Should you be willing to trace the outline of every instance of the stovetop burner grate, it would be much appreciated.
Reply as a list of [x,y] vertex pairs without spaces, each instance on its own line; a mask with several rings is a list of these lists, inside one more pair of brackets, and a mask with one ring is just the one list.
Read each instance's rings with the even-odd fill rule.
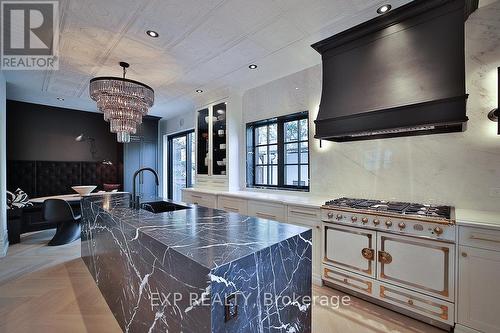
[[377,211],[385,211],[405,215],[415,215],[425,217],[434,217],[450,219],[451,211],[451,206],[435,205],[429,205],[410,203],[390,201],[370,200],[350,198],[344,198],[332,200],[325,203],[328,206],[346,207],[349,208],[370,210]]

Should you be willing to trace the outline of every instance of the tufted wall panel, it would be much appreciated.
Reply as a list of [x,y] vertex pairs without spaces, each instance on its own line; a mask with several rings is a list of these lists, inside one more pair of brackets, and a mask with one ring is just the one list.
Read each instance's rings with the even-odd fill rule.
[[65,162],[43,161],[8,161],[7,170],[7,177],[8,189],[12,191],[19,187],[25,191],[31,198],[45,196],[74,193],[70,186],[81,185],[97,185],[99,190],[103,190],[103,183],[122,183],[122,171],[122,166],[110,165],[104,165],[99,162]]
[[120,183],[117,178],[117,171],[115,165],[105,165],[100,163],[88,162],[82,162],[82,184],[95,184],[99,186],[99,189],[102,189],[102,184],[107,183]]
[[7,190],[12,192],[19,188],[20,188],[27,193],[30,198],[36,195],[36,162],[32,161],[7,161]]
[[47,196],[55,194],[69,194],[73,192],[70,186],[81,185],[81,163],[77,162],[53,162],[39,161],[37,164],[37,182],[36,186],[37,190],[37,196]]

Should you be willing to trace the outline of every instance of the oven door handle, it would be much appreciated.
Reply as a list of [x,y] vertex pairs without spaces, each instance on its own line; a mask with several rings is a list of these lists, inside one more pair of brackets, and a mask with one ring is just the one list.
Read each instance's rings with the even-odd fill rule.
[[383,264],[390,264],[392,261],[392,256],[387,252],[383,251],[379,251],[378,254],[378,260]]
[[361,252],[362,256],[366,259],[370,261],[374,260],[374,250],[370,248],[363,248]]

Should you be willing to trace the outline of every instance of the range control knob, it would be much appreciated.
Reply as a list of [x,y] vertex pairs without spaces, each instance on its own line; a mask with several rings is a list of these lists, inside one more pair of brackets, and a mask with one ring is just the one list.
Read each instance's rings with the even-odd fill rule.
[[402,222],[398,223],[398,225],[399,229],[403,230],[406,226],[407,225],[403,222]]
[[352,216],[351,219],[351,220],[353,223],[357,221],[357,217],[356,216]]
[[378,219],[374,219],[373,222],[374,225],[376,226],[380,224],[380,220]]
[[333,219],[334,214],[332,212],[328,212],[327,215],[327,217],[331,219],[332,217]]
[[362,223],[365,224],[368,222],[368,218],[364,217],[363,219],[362,217]]
[[433,230],[435,234],[439,236],[440,235],[443,233],[443,229],[440,227],[435,227]]
[[336,219],[338,220],[340,220],[344,217],[340,214],[337,214]]
[[393,224],[391,220],[386,220],[385,223],[386,227],[388,227],[388,228],[392,226],[392,224]]

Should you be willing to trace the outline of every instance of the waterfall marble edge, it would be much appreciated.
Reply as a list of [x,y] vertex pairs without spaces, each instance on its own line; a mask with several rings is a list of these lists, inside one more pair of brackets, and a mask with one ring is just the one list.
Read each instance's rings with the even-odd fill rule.
[[251,217],[193,205],[188,209],[155,214],[145,210],[136,210],[129,208],[130,194],[104,194],[100,196],[90,196],[82,199],[82,257],[101,292],[118,322],[125,332],[161,331],[176,332],[311,332],[311,266],[312,234],[311,229],[259,218]]

